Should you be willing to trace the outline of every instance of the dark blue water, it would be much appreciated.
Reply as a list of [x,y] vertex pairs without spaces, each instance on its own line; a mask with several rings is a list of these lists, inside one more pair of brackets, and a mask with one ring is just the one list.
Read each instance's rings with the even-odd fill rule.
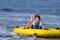
[[[24,37],[21,36],[13,35],[13,31],[12,33],[14,26],[15,28],[18,24],[20,27],[24,27],[28,20],[29,20],[30,16],[31,15],[35,15],[36,14],[40,15],[43,22],[46,28],[49,28],[47,27],[52,28],[50,27],[56,28],[60,28],[60,0],[0,0],[0,40],[36,40],[34,38],[28,37],[24,36],[26,37],[22,36]],[[42,40],[44,40],[43,38]],[[47,38],[46,40],[48,40]],[[51,40],[53,40],[52,38]]]

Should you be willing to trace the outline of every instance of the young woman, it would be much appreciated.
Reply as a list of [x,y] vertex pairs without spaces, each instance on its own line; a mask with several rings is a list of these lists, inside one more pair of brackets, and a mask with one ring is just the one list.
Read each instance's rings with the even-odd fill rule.
[[44,26],[41,19],[39,15],[34,15],[36,16],[31,16],[30,19],[26,25],[26,28],[31,28],[40,29],[38,28],[43,29],[44,29]]

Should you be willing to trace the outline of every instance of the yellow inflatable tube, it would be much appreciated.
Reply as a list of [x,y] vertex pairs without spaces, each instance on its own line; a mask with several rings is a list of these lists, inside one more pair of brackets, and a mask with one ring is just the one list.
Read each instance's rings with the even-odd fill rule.
[[43,37],[60,37],[60,29],[30,29],[18,28],[14,28],[13,32],[16,34],[20,35],[24,35],[33,36],[33,35]]

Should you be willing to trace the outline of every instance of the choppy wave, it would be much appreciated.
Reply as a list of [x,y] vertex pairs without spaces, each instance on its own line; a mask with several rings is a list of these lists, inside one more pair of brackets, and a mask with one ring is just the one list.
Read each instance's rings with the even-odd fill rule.
[[[9,24],[10,23],[10,24],[12,23],[15,24],[15,23],[19,23],[16,25],[21,24],[22,25],[22,24],[26,24],[30,17],[30,15],[35,15],[35,14],[20,14],[20,13],[2,13],[0,14],[0,23],[4,23],[4,24],[6,23],[6,24]],[[60,26],[59,24],[60,24],[60,18],[59,18],[60,16],[57,16],[57,15],[41,15],[39,14],[41,16],[41,18],[44,24],[51,24],[51,25],[54,25],[54,24]],[[21,23],[23,23],[21,24]]]

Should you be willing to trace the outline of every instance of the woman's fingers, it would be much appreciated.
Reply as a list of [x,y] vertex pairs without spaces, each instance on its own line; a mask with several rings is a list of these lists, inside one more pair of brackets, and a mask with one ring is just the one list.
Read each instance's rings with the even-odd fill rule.
[[34,15],[30,15],[30,18],[33,19],[34,19],[35,16]]
[[34,14],[33,16],[33,20],[35,18]]

